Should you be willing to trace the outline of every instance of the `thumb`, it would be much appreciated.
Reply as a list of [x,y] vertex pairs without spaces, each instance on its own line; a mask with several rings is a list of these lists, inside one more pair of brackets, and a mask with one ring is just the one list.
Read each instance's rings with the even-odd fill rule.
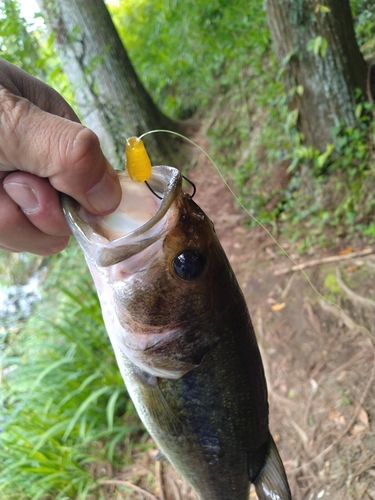
[[95,214],[104,214],[112,212],[119,204],[121,197],[121,191],[116,172],[112,168],[101,150],[99,140],[93,132],[80,124],[43,111],[26,99],[13,94],[4,88],[0,88],[0,102],[2,129],[0,137],[0,170],[7,171],[19,170],[31,173],[43,178],[48,178],[54,188],[73,197],[88,211]]

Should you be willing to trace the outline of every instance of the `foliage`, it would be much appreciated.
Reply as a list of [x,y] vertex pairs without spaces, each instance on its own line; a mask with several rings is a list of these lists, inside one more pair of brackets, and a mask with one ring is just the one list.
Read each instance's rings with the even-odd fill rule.
[[0,5],[0,56],[6,59],[10,62],[19,66],[36,76],[42,75],[38,70],[39,52],[40,46],[36,37],[29,33],[27,24],[25,20],[21,15],[19,5],[16,0],[4,0]]
[[44,258],[35,255],[24,253],[11,253],[1,250],[0,251],[0,285],[5,286],[22,285],[26,284],[30,276],[37,272],[43,265]]
[[82,114],[82,112],[78,109],[72,87],[66,75],[63,71],[61,62],[54,49],[53,42],[54,44],[54,35],[47,36],[46,30],[39,28],[35,33],[40,43],[39,58],[38,64],[43,68],[44,74],[42,80],[57,90],[72,107],[80,119]]
[[[108,3],[116,25],[136,69],[142,80],[155,100],[167,114],[180,118],[189,117],[196,110],[209,103],[213,94],[229,91],[231,87],[240,84],[241,75],[238,71],[238,64],[246,53],[247,57],[254,51],[263,52],[270,39],[265,32],[265,23],[263,10],[259,2],[228,2],[217,0],[208,3],[204,0],[193,2],[159,0],[132,2],[122,0],[114,4]],[[234,59],[237,65],[231,64]]]
[[295,240],[303,236],[300,249],[305,251],[308,247],[312,248],[317,244],[321,246],[332,243],[332,236],[340,238],[350,235],[355,236],[365,235],[371,238],[375,237],[375,227],[371,221],[374,215],[375,205],[372,199],[372,186],[375,179],[375,172],[373,165],[375,123],[369,118],[374,111],[371,103],[366,102],[358,105],[360,123],[357,128],[338,126],[332,130],[332,142],[323,153],[313,148],[304,146],[299,135],[295,132],[295,143],[290,156],[288,172],[292,177],[281,202],[277,216],[284,225],[284,230],[291,232],[292,227],[299,227],[293,234]]
[[[64,96],[66,100],[74,106],[74,96],[68,80],[62,69],[61,64],[53,48],[53,36],[48,36],[43,26],[32,26],[21,15],[19,3],[15,0],[4,0],[0,5],[0,57],[5,59],[52,86]],[[37,13],[35,17],[41,17]]]
[[[372,221],[375,211],[370,189],[375,177],[374,159],[374,126],[372,118],[374,111],[371,105],[359,96],[356,116],[361,120],[358,128],[345,128],[340,125],[332,129],[332,142],[324,152],[306,147],[301,136],[297,131],[298,110],[288,110],[286,97],[281,84],[282,68],[278,74],[274,59],[264,45],[262,54],[258,51],[252,51],[251,69],[262,68],[256,76],[257,84],[246,79],[246,69],[242,71],[243,86],[232,87],[229,96],[221,95],[217,98],[221,115],[216,116],[214,128],[209,131],[214,140],[213,147],[219,152],[210,153],[224,165],[230,165],[229,171],[235,182],[240,194],[240,200],[255,217],[263,223],[277,224],[278,231],[299,242],[299,251],[313,251],[313,247],[331,244],[338,238],[359,236],[374,239],[375,227]],[[372,2],[358,1],[354,10],[355,26],[361,48],[365,52],[375,39]],[[313,40],[311,48],[320,54],[326,48],[321,40]],[[248,114],[247,122],[238,103],[246,99]],[[304,92],[297,87],[290,92]],[[259,44],[254,33],[254,45]],[[237,59],[232,64],[240,66]]]
[[104,471],[108,463],[115,464],[129,459],[131,436],[139,439],[141,427],[129,400],[104,328],[97,297],[77,247],[72,247],[62,255],[56,258],[48,278],[44,283],[45,295],[34,313],[20,329],[8,333],[3,364],[2,412],[0,442],[0,496],[3,500],[48,498],[65,499],[102,498],[101,488],[96,484],[98,463]]
[[375,11],[375,3],[371,0],[351,0],[351,7],[353,16],[355,23],[355,30],[358,43],[364,56],[370,56],[373,58],[375,50],[375,27],[374,23]]

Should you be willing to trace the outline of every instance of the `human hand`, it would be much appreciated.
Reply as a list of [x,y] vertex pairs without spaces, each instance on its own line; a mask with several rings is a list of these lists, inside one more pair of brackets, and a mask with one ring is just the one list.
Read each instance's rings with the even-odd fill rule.
[[14,252],[25,251],[42,255],[49,255],[62,250],[68,243],[70,232],[61,209],[58,191],[65,193],[76,199],[90,213],[103,215],[116,210],[121,198],[121,191],[117,176],[102,152],[97,136],[90,130],[80,124],[77,116],[64,99],[52,88],[0,58],[0,248]]

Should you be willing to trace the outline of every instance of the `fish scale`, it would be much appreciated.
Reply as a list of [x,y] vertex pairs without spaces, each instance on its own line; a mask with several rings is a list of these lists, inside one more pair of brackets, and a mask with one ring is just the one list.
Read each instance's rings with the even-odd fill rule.
[[[117,232],[109,233],[106,225],[105,234],[108,239],[91,237],[92,227],[100,234],[101,218],[89,216],[69,197],[63,196],[62,205],[70,227],[83,249],[97,289],[105,322],[123,378],[140,417],[162,452],[194,489],[201,500],[248,500],[252,481],[260,500],[290,500],[291,496],[283,464],[269,430],[267,390],[261,357],[245,300],[226,256],[217,238],[212,222],[183,190],[180,173],[173,167],[154,166],[149,182],[151,190],[147,193],[142,186],[135,187],[126,173],[119,174],[125,200],[130,185],[135,206],[131,209],[142,219],[145,204],[144,197],[156,192],[161,194],[156,212],[147,223],[119,237]],[[121,216],[121,208],[115,217]]]

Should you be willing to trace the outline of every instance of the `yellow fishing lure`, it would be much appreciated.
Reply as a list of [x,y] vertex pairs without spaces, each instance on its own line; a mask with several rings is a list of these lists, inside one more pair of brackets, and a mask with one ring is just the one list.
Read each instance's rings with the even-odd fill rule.
[[[152,174],[151,162],[141,138],[148,135],[156,133],[168,133],[180,137],[198,148],[209,160],[217,171],[223,182],[241,207],[249,216],[253,220],[262,228],[290,261],[298,268],[313,290],[320,298],[329,303],[342,312],[340,307],[325,297],[319,292],[306,273],[298,264],[294,258],[286,251],[266,227],[255,217],[250,212],[237,197],[232,189],[225,179],[219,168],[209,154],[196,143],[183,135],[173,131],[159,129],[149,131],[143,134],[140,138],[136,137],[132,137],[127,140],[126,149],[127,170],[132,180],[140,182],[148,180]],[[194,192],[192,196],[195,194],[195,185]],[[161,197],[154,193],[159,198]]]
[[151,177],[152,173],[152,169],[151,162],[142,140],[137,137],[131,137],[127,140],[125,149],[126,157],[126,165],[130,178],[134,181],[140,182],[147,181]]

